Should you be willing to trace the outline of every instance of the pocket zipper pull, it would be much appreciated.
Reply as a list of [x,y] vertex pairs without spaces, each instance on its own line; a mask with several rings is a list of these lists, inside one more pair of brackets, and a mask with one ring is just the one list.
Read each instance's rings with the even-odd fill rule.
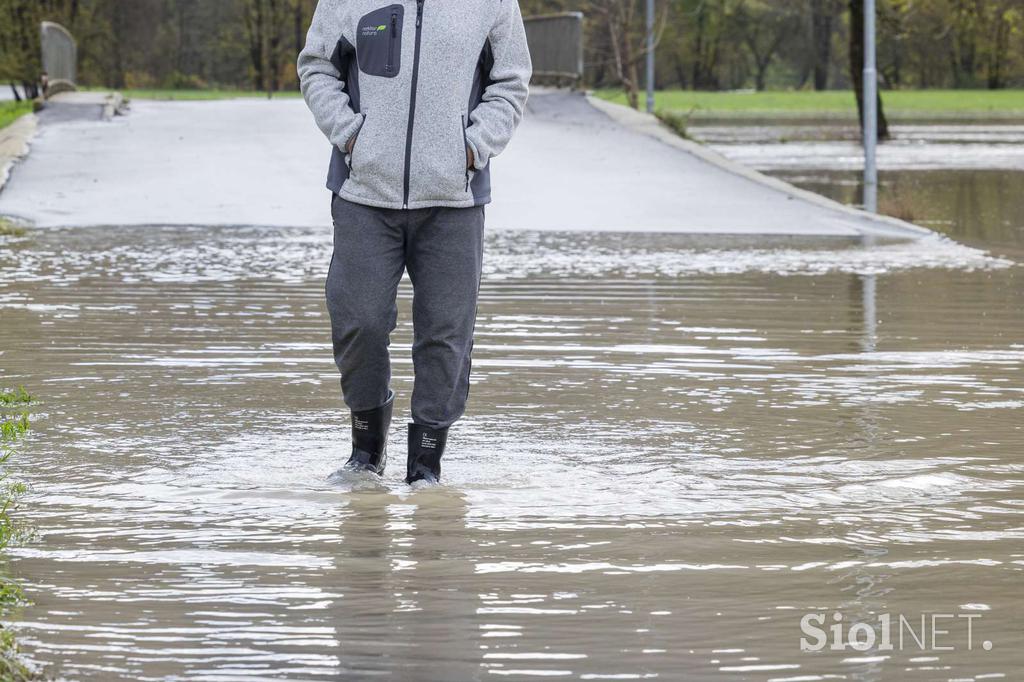
[[387,60],[385,66],[385,72],[390,74],[393,70],[394,54],[394,46],[397,35],[397,13],[393,12],[391,15],[390,26],[391,27],[388,47]]

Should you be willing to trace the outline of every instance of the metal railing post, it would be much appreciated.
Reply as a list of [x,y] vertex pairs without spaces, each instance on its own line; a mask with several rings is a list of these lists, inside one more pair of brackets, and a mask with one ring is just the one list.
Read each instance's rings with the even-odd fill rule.
[[875,9],[875,0],[864,0],[864,58],[863,81],[863,141],[865,161],[864,174],[864,195],[863,199],[865,211],[877,212],[878,177],[877,172],[877,134],[878,128],[876,50]]
[[655,16],[655,4],[654,0],[647,0],[646,7],[646,109],[648,113],[654,113],[655,105],[654,93],[655,69],[654,38]]

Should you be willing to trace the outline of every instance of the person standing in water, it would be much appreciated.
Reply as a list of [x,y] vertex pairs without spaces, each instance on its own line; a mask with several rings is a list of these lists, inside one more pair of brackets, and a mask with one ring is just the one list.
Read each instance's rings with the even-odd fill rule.
[[532,67],[518,0],[399,0],[383,6],[378,0],[319,0],[297,67],[302,92],[318,126],[333,146],[327,181],[334,224],[334,249],[326,286],[335,361],[340,372],[343,398],[351,412],[352,454],[344,468],[383,474],[394,396],[390,386],[389,340],[397,322],[396,289],[406,269],[414,288],[412,352],[415,376],[408,433],[407,482],[439,480],[449,427],[462,416],[468,396],[471,356],[483,251],[484,207],[490,200],[490,160],[507,146],[524,113]]

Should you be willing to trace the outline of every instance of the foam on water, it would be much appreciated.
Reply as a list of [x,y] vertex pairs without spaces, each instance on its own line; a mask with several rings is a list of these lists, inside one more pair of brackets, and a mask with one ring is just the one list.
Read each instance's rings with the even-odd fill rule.
[[[855,274],[882,274],[915,269],[990,270],[1011,267],[1015,263],[938,235],[920,240],[874,243],[845,239],[714,237],[663,234],[571,233],[499,231],[488,234],[484,276],[490,279],[525,279],[541,274],[560,277],[641,276],[677,277],[752,273],[813,276],[835,272]],[[7,240],[19,255],[10,275],[28,283],[35,280],[69,285],[98,272],[130,289],[138,283],[169,283],[228,282],[258,278],[267,283],[293,284],[326,274],[325,254],[330,248],[330,236],[323,230],[258,228],[166,228],[155,227],[51,231],[49,242],[60,243],[64,249],[20,248],[19,244],[31,244],[29,238]],[[0,304],[28,305],[13,291]],[[203,299],[180,302],[186,306],[203,306]],[[218,235],[213,241],[202,237],[211,231]],[[89,244],[89,249],[75,249],[77,244]]]

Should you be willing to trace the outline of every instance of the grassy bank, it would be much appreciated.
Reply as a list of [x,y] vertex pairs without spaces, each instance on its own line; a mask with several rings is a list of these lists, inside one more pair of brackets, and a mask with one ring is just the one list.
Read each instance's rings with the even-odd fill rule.
[[[855,96],[849,91],[700,92],[679,90],[657,91],[655,100],[657,109],[691,114],[695,118],[797,118],[818,117],[855,119],[857,114]],[[944,118],[993,119],[1024,118],[1024,90],[919,90],[915,91],[884,91],[882,95],[886,113],[892,118]],[[626,103],[624,95],[618,90],[601,90],[594,92],[597,96],[622,104]]]
[[28,232],[25,228],[10,221],[0,216],[0,237],[23,237]]
[[[656,92],[656,105],[658,109],[692,114],[695,118],[762,117],[803,117],[856,118],[856,104],[852,91],[699,92],[680,90],[667,90]],[[1024,118],[1024,90],[919,90],[915,91],[884,91],[883,98],[887,114],[894,118]],[[126,98],[139,100],[188,101],[250,98],[265,99],[267,94],[249,90],[227,89],[129,89],[121,92]],[[598,97],[625,104],[626,100],[620,90],[606,90],[595,91]],[[302,96],[298,92],[290,90],[275,93],[273,98],[296,98]]]
[[9,125],[22,116],[33,111],[33,102],[0,101],[0,130]]
[[[34,398],[23,388],[0,392],[0,560],[4,550],[21,537],[21,533],[9,515],[24,490],[23,485],[9,481],[7,465],[17,446],[27,433],[30,427],[28,410]],[[3,626],[0,630],[0,680],[13,682],[34,679],[33,675],[19,659],[17,642],[13,631]],[[25,602],[20,587],[6,576],[0,575],[0,619],[8,620],[14,611]]]
[[[266,93],[247,90],[225,89],[128,89],[120,91],[125,98],[137,100],[186,101],[220,100],[245,98],[266,99]],[[296,91],[283,91],[274,93],[273,99],[289,99],[302,96]]]

